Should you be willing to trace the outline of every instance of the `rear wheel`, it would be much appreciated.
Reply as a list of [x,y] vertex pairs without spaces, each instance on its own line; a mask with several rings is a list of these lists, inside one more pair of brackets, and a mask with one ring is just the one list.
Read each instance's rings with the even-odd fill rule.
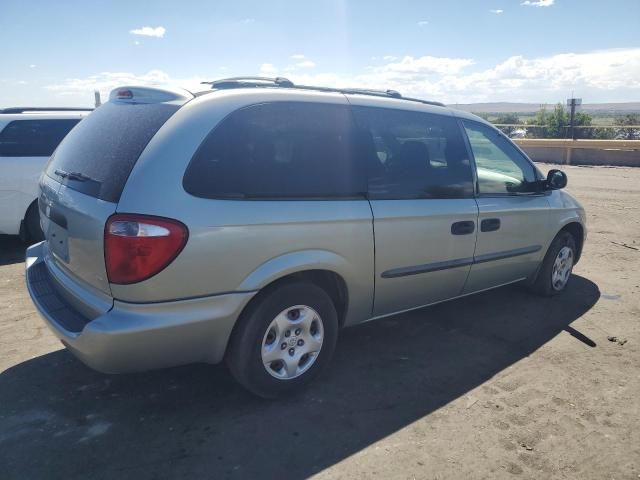
[[539,294],[547,296],[553,296],[562,293],[566,288],[570,279],[576,256],[576,246],[574,237],[568,232],[562,231],[555,237],[548,250],[535,282],[532,286],[532,290]]
[[26,237],[28,242],[32,243],[36,243],[44,240],[44,235],[40,225],[40,219],[38,206],[37,202],[33,202],[28,209],[25,218],[25,223]]
[[250,391],[265,398],[274,398],[281,395],[298,391],[317,375],[328,363],[335,349],[338,332],[338,320],[336,310],[330,297],[324,290],[314,284],[301,282],[283,284],[263,294],[242,316],[232,338],[227,357],[227,362],[236,380]]

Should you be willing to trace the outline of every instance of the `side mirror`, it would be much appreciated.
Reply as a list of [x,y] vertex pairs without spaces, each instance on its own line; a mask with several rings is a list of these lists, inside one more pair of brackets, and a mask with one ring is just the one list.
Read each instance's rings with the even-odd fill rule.
[[555,190],[562,189],[566,187],[568,179],[566,174],[562,171],[557,169],[553,169],[548,172],[546,181],[546,185],[548,189]]

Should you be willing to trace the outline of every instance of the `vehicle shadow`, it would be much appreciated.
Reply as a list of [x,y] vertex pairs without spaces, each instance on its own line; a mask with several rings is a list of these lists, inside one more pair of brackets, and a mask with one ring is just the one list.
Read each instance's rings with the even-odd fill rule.
[[588,349],[596,344],[569,325],[590,309],[600,297],[599,288],[589,280],[575,275],[565,295],[552,298],[533,297],[515,285],[344,330],[331,369],[301,394],[272,402],[260,400],[238,388],[224,366],[189,366],[141,374],[106,376],[87,369],[63,350],[25,361],[0,374],[0,465],[4,465],[4,478],[239,478],[305,478],[331,466],[456,399],[528,355],[566,329]]
[[27,246],[18,236],[0,235],[0,266],[1,266],[24,262],[25,258],[25,251]]

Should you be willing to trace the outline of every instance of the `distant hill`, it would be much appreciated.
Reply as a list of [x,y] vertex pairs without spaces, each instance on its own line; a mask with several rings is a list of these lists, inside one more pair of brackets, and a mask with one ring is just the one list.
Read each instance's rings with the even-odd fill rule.
[[[489,103],[459,104],[450,104],[449,107],[465,111],[477,113],[527,113],[536,112],[545,104],[523,103],[499,102],[493,102]],[[606,113],[635,113],[640,112],[640,102],[626,102],[622,103],[602,103],[582,104],[582,111]],[[547,109],[552,109],[555,104],[546,104]]]

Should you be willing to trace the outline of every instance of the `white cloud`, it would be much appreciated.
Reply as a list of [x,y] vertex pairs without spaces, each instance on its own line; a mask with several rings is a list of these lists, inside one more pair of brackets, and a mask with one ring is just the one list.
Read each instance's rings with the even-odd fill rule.
[[356,86],[364,88],[398,90],[404,95],[455,103],[502,101],[544,103],[563,101],[572,90],[588,102],[627,101],[640,97],[640,48],[562,54],[546,57],[531,58],[520,56],[510,57],[490,68],[475,70],[473,59],[437,57],[405,57],[399,62],[391,62],[354,75],[346,75],[324,72],[313,73],[293,72],[287,76],[294,82],[314,85],[348,87]]
[[31,64],[30,63],[29,68],[33,68],[32,69],[37,67],[37,65],[35,64]]
[[27,81],[23,80],[18,80],[17,79],[16,84],[21,85],[26,85],[27,83]]
[[498,15],[503,13],[505,11],[501,9],[490,9],[489,12],[494,14],[498,14]]
[[240,20],[239,24],[248,25],[255,23],[255,19],[253,18],[247,18]]
[[78,103],[73,100],[84,99],[91,95],[92,99],[93,91],[98,90],[103,98],[107,98],[110,91],[119,86],[128,85],[157,86],[169,86],[185,88],[192,91],[198,91],[203,89],[202,81],[211,81],[211,78],[196,77],[184,78],[173,78],[168,74],[160,70],[151,70],[145,74],[137,75],[130,72],[103,72],[83,78],[69,78],[59,83],[47,85],[45,89],[67,99],[72,103]]
[[398,59],[398,57],[390,55],[386,55],[381,58],[386,61],[394,61]]
[[317,65],[312,61],[308,60],[306,60],[295,64],[295,67],[300,68],[313,68]]
[[263,75],[269,75],[277,73],[278,70],[276,66],[270,63],[263,63],[260,67],[260,74]]
[[129,33],[134,35],[138,35],[152,37],[163,38],[166,31],[165,27],[160,26],[154,27],[145,26],[140,28],[130,30]]
[[521,3],[521,5],[527,6],[542,7],[548,7],[552,6],[555,2],[555,0],[526,0]]
[[[281,69],[270,63],[259,65],[259,74],[274,77],[281,71],[295,83],[327,86],[398,90],[404,95],[453,103],[500,101],[547,103],[562,101],[573,91],[586,102],[630,101],[640,97],[640,48],[606,50],[583,53],[566,53],[544,57],[512,56],[488,68],[478,68],[473,59],[424,56],[420,57],[405,56],[400,61],[391,61],[351,74],[303,69]],[[71,78],[45,88],[56,95],[64,95],[67,103],[84,100],[96,89],[105,95],[113,88],[127,84],[180,86],[192,90],[202,90],[199,81],[213,78],[175,78],[160,70],[153,70],[142,75],[125,72],[104,72],[84,78]]]
[[417,24],[418,26],[423,27],[427,25],[428,25],[429,22],[425,20],[421,20],[423,21],[418,21]]
[[272,64],[262,64],[260,68],[260,74],[274,74],[281,70],[286,73],[292,72],[301,69],[310,69],[316,67],[316,63],[312,61],[302,54],[296,54],[291,56],[291,59],[298,61],[294,63],[287,65],[280,69],[276,66]]
[[377,67],[373,70],[379,73],[384,72],[388,74],[408,76],[413,75],[422,75],[456,73],[464,68],[474,64],[473,59],[425,56],[421,57],[405,56],[400,61],[389,63],[381,67]]

